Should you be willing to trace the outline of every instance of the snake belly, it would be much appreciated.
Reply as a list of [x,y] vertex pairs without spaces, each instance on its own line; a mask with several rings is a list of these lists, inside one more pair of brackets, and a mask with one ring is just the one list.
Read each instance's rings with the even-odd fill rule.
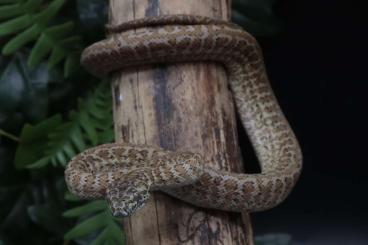
[[262,172],[256,174],[236,173],[218,170],[207,166],[200,154],[169,151],[145,145],[121,144],[117,143],[99,146],[88,150],[74,157],[67,166],[65,176],[68,187],[75,194],[86,199],[106,198],[115,216],[128,216],[143,206],[151,190],[159,190],[197,206],[237,212],[247,211],[251,212],[269,209],[281,203],[288,195],[297,181],[302,167],[302,154],[296,138],[278,104],[267,77],[261,51],[256,41],[251,35],[232,23],[203,17],[183,15],[153,17],[127,22],[117,26],[108,26],[109,37],[88,47],[83,52],[81,62],[88,71],[99,76],[130,67],[150,64],[204,61],[220,62],[226,69],[229,83],[240,119],[255,150]]

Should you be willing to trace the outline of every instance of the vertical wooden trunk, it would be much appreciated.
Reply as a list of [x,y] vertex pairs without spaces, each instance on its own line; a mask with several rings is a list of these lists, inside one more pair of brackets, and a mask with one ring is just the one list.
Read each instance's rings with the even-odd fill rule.
[[[133,143],[155,145],[172,150],[187,150],[201,153],[210,160],[213,167],[236,171],[242,171],[240,164],[240,156],[237,139],[236,123],[232,98],[227,85],[226,74],[222,66],[211,63],[192,63],[190,64],[171,64],[137,68],[123,71],[112,76],[112,89],[114,97],[114,114],[116,138],[118,142],[129,142]],[[233,245],[252,244],[251,226],[249,217],[246,213],[242,221],[240,214],[201,209],[175,199],[161,193],[155,193],[145,207],[129,219],[124,219],[124,231],[126,235],[128,245],[155,245],[194,244],[198,245],[215,244]],[[110,0],[110,24],[116,24],[147,16],[154,16],[170,14],[186,14],[201,15],[217,18],[228,19],[230,15],[230,5],[229,0]]]

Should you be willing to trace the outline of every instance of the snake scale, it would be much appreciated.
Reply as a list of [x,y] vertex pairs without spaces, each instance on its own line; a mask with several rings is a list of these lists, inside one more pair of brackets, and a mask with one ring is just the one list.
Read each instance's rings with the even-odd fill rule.
[[114,216],[126,217],[130,215],[143,206],[151,191],[159,190],[189,203],[202,207],[238,212],[246,211],[251,212],[269,209],[281,203],[289,194],[301,173],[302,159],[300,147],[291,129],[280,108],[269,83],[266,73],[260,48],[253,37],[236,25],[225,21],[204,17],[184,15],[173,15],[140,19],[113,26],[107,26],[109,37],[86,48],[82,55],[81,62],[88,71],[99,77],[124,68],[159,63],[210,61],[219,62],[226,68],[229,83],[239,115],[254,148],[261,167],[261,173],[254,174],[236,173],[214,169],[208,166],[200,154],[188,152],[176,152],[145,145],[121,144],[116,143],[103,145],[86,150],[72,159],[65,170],[66,183],[71,192],[84,199],[106,199]]

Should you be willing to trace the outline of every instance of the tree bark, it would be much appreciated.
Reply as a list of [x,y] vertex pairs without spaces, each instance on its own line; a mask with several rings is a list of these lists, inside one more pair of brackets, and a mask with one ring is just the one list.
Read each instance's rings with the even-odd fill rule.
[[[236,122],[231,94],[228,88],[225,70],[220,65],[212,63],[193,63],[189,64],[169,64],[135,68],[115,73],[112,77],[112,89],[114,100],[115,133],[117,142],[126,142],[159,146],[166,149],[191,151],[200,153],[209,160],[214,168],[225,169],[231,171],[243,171],[237,137]],[[152,195],[146,206],[131,217],[124,219],[124,230],[128,245],[153,245],[194,244],[198,245],[215,244],[233,245],[252,244],[252,232],[249,216],[245,214],[242,221],[240,214],[201,209],[158,192]],[[170,14],[185,14],[200,15],[229,20],[230,14],[230,0],[111,0],[109,10],[109,24],[116,24],[148,16],[156,16]]]

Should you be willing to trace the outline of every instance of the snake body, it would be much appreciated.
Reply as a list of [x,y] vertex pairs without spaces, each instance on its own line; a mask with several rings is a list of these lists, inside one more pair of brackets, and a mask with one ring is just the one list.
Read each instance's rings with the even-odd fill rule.
[[261,167],[261,173],[254,174],[236,173],[214,169],[208,166],[200,154],[188,152],[176,152],[145,145],[121,144],[108,144],[89,149],[73,158],[68,165],[65,172],[66,182],[71,191],[80,197],[88,199],[106,198],[115,216],[128,216],[144,205],[150,191],[159,190],[185,201],[201,207],[238,212],[246,211],[251,212],[269,209],[279,204],[287,197],[300,175],[302,163],[302,157],[299,145],[275,98],[267,77],[260,48],[253,37],[234,24],[204,17],[181,15],[148,18],[127,22],[120,25],[106,27],[111,35],[106,39],[96,43],[85,49],[82,55],[82,64],[92,73],[99,76],[129,67],[158,63],[213,61],[223,64],[227,71],[229,83],[241,121],[244,126],[254,148]]

